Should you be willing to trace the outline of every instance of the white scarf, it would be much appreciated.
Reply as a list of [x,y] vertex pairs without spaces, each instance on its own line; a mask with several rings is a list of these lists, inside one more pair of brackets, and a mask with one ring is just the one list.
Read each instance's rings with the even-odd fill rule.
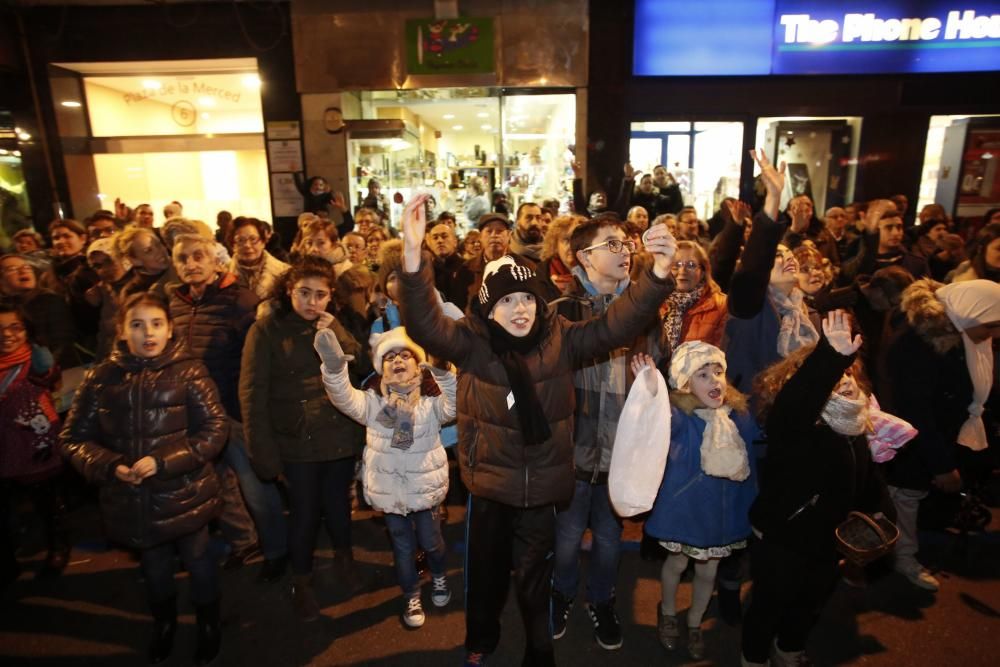
[[693,413],[704,420],[706,424],[700,449],[702,470],[708,475],[742,482],[749,477],[750,472],[745,443],[729,415],[732,408],[725,405],[717,409],[707,408],[696,408]]
[[1000,288],[992,281],[979,279],[950,284],[938,289],[935,294],[945,307],[946,314],[962,335],[967,367],[973,387],[973,401],[968,407],[969,416],[960,429],[957,442],[976,451],[987,449],[988,443],[985,428],[981,417],[992,388],[994,359],[991,339],[976,343],[964,331],[978,325],[1000,320]]
[[869,430],[868,399],[864,394],[860,394],[856,399],[851,399],[836,393],[831,395],[820,414],[822,418],[838,435],[853,436],[859,435]]
[[788,295],[771,284],[768,288],[769,298],[776,308],[781,319],[777,342],[777,350],[780,356],[784,358],[799,348],[814,345],[819,342],[819,334],[809,318],[803,301],[804,293],[795,286]]

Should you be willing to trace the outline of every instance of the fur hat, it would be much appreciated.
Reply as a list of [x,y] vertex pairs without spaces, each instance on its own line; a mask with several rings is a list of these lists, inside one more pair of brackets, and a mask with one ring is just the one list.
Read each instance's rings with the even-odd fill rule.
[[389,274],[402,270],[403,242],[399,239],[387,241],[382,243],[379,249],[377,262],[379,266],[377,276],[377,283],[383,293],[387,294],[386,285]]
[[534,295],[537,300],[542,301],[541,291],[538,287],[536,274],[532,268],[520,262],[511,255],[506,255],[487,263],[484,269],[482,285],[478,294],[478,300],[484,316],[488,317],[496,303],[503,297],[516,292],[528,292]]
[[372,354],[372,359],[376,372],[380,372],[384,355],[389,352],[395,350],[408,349],[416,355],[418,363],[422,363],[427,359],[424,350],[408,337],[403,327],[396,327],[382,334],[376,333],[371,334],[369,341]]
[[673,354],[669,368],[669,382],[672,389],[681,389],[685,387],[696,372],[703,367],[709,364],[716,363],[720,364],[724,373],[727,367],[725,355],[722,350],[715,346],[705,342],[696,340],[686,342],[677,347]]

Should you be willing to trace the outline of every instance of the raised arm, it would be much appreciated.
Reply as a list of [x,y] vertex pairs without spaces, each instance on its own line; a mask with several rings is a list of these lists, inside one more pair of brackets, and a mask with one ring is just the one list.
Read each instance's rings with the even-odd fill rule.
[[723,228],[713,241],[709,252],[713,277],[724,293],[728,293],[730,282],[738,261],[744,237],[744,226],[751,218],[749,206],[743,202],[736,201],[732,202],[726,201],[721,209],[724,220]]
[[794,439],[794,446],[809,444],[799,439],[795,436],[809,430],[816,423],[831,394],[846,370],[850,367],[862,342],[860,334],[852,338],[849,317],[842,311],[833,311],[827,315],[823,322],[823,337],[792,377],[786,381],[776,398],[768,415],[766,429],[771,442],[784,443]]
[[430,354],[461,366],[477,343],[477,336],[466,327],[445,316],[439,303],[434,285],[434,275],[429,256],[422,256],[422,245],[426,228],[426,210],[424,205],[428,195],[418,195],[408,203],[404,210],[402,224],[404,246],[403,255],[403,269],[399,275],[401,289],[400,310],[409,336]]
[[445,424],[454,421],[457,415],[457,404],[456,400],[457,380],[456,374],[449,370],[445,370],[428,364],[426,367],[430,372],[441,391],[440,395],[434,398],[434,409],[440,423]]
[[315,334],[314,347],[322,360],[321,369],[323,383],[328,397],[333,405],[344,414],[363,425],[367,425],[368,394],[352,386],[348,373],[348,362],[351,357],[345,353],[334,331],[327,329],[321,329]]

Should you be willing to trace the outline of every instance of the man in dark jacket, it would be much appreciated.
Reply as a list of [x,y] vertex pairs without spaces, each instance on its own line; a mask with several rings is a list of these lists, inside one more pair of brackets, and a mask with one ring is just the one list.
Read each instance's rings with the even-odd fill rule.
[[889,266],[900,266],[905,269],[917,280],[929,274],[927,260],[908,251],[903,244],[904,237],[903,220],[891,201],[885,200],[877,200],[868,207],[865,222],[865,230],[862,235],[857,255],[842,264],[841,280],[846,283],[852,282],[862,275],[872,275],[879,269]]
[[[174,322],[174,337],[185,344],[194,357],[203,360],[218,388],[221,401],[230,419],[229,440],[220,461],[235,473],[240,486],[224,482],[224,509],[221,522],[234,551],[227,565],[235,568],[257,551],[253,524],[247,520],[244,498],[256,525],[265,562],[259,577],[264,581],[274,581],[282,575],[287,563],[287,531],[280,494],[274,484],[261,481],[252,470],[246,450],[238,394],[238,386],[242,351],[247,332],[254,321],[258,299],[253,292],[239,284],[234,274],[220,273],[213,241],[196,235],[179,235],[175,241],[173,252],[174,265],[183,285],[175,291],[169,304]],[[231,480],[231,476],[223,474],[223,480]]]
[[507,596],[511,569],[527,637],[524,665],[555,665],[549,612],[555,535],[555,506],[569,502],[574,490],[572,427],[574,410],[573,371],[578,364],[628,344],[657,314],[659,305],[672,289],[670,267],[676,246],[665,227],[653,228],[645,243],[654,260],[652,270],[644,272],[635,286],[624,292],[602,317],[575,324],[544,308],[534,269],[508,255],[487,264],[481,291],[464,319],[456,322],[445,317],[435,302],[432,270],[420,254],[425,231],[424,196],[418,196],[406,206],[403,225],[405,244],[403,270],[400,274],[402,315],[411,337],[429,353],[460,365],[458,393],[459,453],[462,480],[471,494],[467,517],[466,600],[466,664],[479,664],[500,642],[500,614]]
[[472,285],[477,278],[457,251],[458,241],[453,228],[445,223],[439,222],[430,229],[426,238],[426,244],[434,257],[435,285],[446,301],[453,303],[460,309],[464,311],[468,303]]

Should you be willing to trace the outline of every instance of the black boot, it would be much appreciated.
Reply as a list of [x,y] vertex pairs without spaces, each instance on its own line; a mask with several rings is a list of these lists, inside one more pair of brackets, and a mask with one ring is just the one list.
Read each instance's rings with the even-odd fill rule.
[[220,602],[217,598],[215,601],[205,605],[196,606],[197,644],[194,659],[197,666],[201,667],[212,664],[220,652],[221,639]]
[[148,656],[149,664],[158,664],[168,659],[171,653],[177,624],[177,617],[176,598],[170,598],[160,602],[154,602],[150,604],[154,622],[153,635],[148,648]]

